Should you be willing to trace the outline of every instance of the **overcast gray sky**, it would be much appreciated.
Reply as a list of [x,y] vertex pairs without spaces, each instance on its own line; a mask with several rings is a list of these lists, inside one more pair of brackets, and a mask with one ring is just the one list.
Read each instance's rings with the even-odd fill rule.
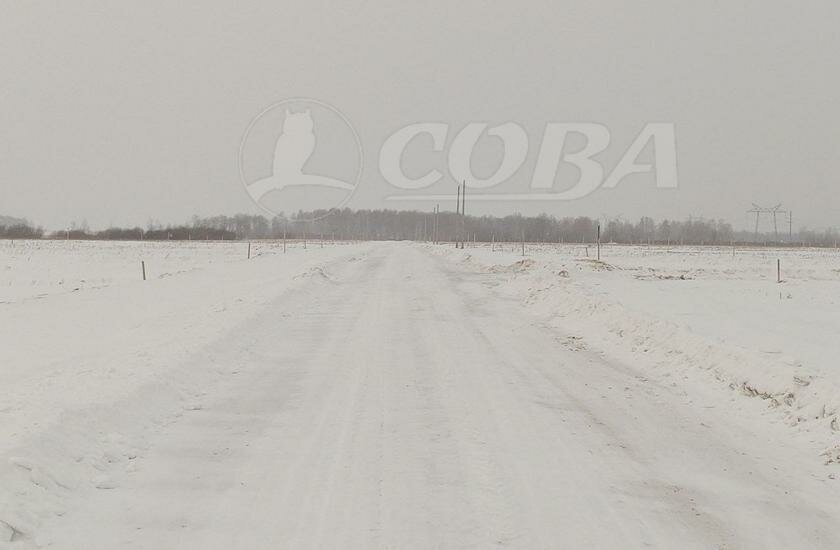
[[689,215],[721,218],[745,227],[750,203],[782,204],[795,212],[795,225],[840,226],[838,135],[840,124],[840,32],[840,4],[836,0],[725,2],[623,1],[431,2],[162,2],[75,2],[5,2],[0,23],[0,214],[25,217],[54,229],[85,218],[92,227],[184,221],[195,215],[258,211],[237,180],[237,146],[250,120],[268,105],[291,96],[315,97],[335,105],[353,122],[363,142],[367,162],[360,187],[349,207],[419,207],[382,200],[390,191],[377,169],[376,155],[384,139],[399,127],[418,121],[445,121],[456,131],[471,121],[516,122],[528,129],[531,149],[536,149],[546,121],[598,122],[611,128],[616,149],[604,157],[613,164],[648,120],[676,123],[680,188],[662,191],[641,177],[573,202],[476,204],[471,210],[502,214],[511,212],[685,219]]

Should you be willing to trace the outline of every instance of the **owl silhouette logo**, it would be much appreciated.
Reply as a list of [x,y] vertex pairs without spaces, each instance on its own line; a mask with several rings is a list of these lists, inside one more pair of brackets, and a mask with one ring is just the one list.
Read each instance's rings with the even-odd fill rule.
[[[258,206],[274,214],[280,211],[313,210],[328,210],[343,206],[354,193],[361,175],[363,160],[361,144],[358,134],[345,115],[330,105],[314,99],[295,98],[277,103],[269,107],[252,120],[244,136],[240,147],[239,164],[240,178],[248,194]],[[262,164],[267,153],[273,151],[269,174],[254,178],[247,177],[246,160],[251,149],[257,149]],[[321,131],[329,138],[322,141],[317,138]],[[304,196],[309,200],[303,207]],[[324,151],[318,148],[323,144]]]
[[273,174],[291,178],[302,175],[304,166],[311,156],[315,148],[315,136],[313,130],[313,123],[310,108],[301,113],[294,113],[286,109],[282,133],[278,138],[273,159]]

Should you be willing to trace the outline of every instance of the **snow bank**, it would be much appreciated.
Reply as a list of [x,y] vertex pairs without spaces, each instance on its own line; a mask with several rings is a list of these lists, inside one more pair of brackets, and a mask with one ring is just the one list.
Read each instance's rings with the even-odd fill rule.
[[[600,262],[594,259],[596,248],[583,245],[529,246],[525,259],[513,244],[492,251],[486,246],[458,251],[450,247],[434,247],[437,253],[481,271],[500,275],[499,289],[523,301],[550,326],[630,364],[644,366],[655,376],[685,384],[704,379],[722,383],[741,394],[764,399],[823,453],[827,462],[840,462],[840,371],[836,358],[840,356],[840,300],[840,254],[834,250],[811,250],[735,249],[692,247],[638,247],[604,246]],[[776,258],[781,259],[783,283],[776,283]]]

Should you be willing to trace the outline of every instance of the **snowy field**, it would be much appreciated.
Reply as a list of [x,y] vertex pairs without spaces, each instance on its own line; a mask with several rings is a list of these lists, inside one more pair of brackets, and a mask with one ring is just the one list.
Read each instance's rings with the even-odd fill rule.
[[[234,262],[247,258],[249,243],[224,241],[204,242],[157,242],[0,240],[0,304],[42,298],[48,295],[134,283],[142,279],[141,261],[146,262],[147,279],[160,279],[219,264]],[[282,242],[253,242],[252,257],[282,252]],[[302,243],[288,241],[287,249],[303,247]],[[318,248],[320,243],[310,243],[306,246]]]
[[[302,244],[255,243],[247,261],[247,243],[118,243],[41,241],[0,242],[0,548],[485,548],[838,548],[840,513],[840,419],[840,254],[835,250],[786,250],[605,246],[597,263],[594,248],[577,245],[497,248],[408,243]],[[139,262],[146,261],[148,281],[142,281]],[[782,282],[776,282],[776,259],[781,260]]]
[[[186,242],[0,241],[0,426],[0,542],[12,538],[12,530],[32,534],[44,519],[64,512],[63,498],[81,486],[107,487],[109,464],[130,465],[149,423],[167,423],[193,405],[194,395],[220,375],[216,368],[194,369],[184,365],[199,351],[266,306],[267,302],[300,280],[318,274],[323,263],[335,258],[350,259],[366,246],[289,243],[284,255],[282,243],[264,242],[252,243],[252,261],[247,261],[248,243]],[[123,422],[128,433],[109,432],[111,422]],[[145,261],[148,281],[142,281],[141,261]]]

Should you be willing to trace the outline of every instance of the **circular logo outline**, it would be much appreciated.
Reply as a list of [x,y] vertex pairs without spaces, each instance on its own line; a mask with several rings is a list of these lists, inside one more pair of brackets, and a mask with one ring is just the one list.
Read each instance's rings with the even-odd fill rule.
[[239,179],[246,193],[255,205],[266,213],[276,216],[280,214],[261,204],[248,189],[249,184],[244,172],[244,152],[247,141],[255,125],[268,113],[280,107],[294,103],[298,104],[304,102],[316,105],[330,111],[339,117],[350,130],[353,135],[358,151],[359,166],[352,184],[353,188],[339,204],[328,209],[327,213],[319,217],[303,219],[293,219],[287,220],[293,223],[318,221],[330,215],[336,210],[345,206],[355,194],[361,181],[364,165],[364,153],[360,136],[348,117],[337,108],[331,104],[317,99],[305,97],[294,97],[278,101],[266,107],[250,121],[240,141],[237,160]]

